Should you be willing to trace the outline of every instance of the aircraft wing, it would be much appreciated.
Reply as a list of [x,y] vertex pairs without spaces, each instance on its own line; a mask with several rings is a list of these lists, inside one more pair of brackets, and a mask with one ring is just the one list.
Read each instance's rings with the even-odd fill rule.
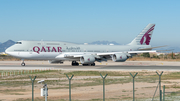
[[152,52],[150,53],[155,52],[157,51],[155,50],[150,50],[148,51],[134,51],[120,52],[115,52],[101,53],[97,53],[97,55],[101,56],[106,55],[110,55],[122,53],[132,54],[135,53],[145,53]]
[[67,58],[79,58],[86,55],[92,55],[97,58],[100,58],[100,56],[106,56],[110,55],[108,56],[115,54],[123,53],[129,56],[132,56],[129,54],[141,53],[145,53],[152,52],[150,53],[155,52],[157,51],[155,50],[151,50],[147,51],[134,51],[120,52],[112,52],[100,53],[86,54],[72,54],[74,53],[70,54],[62,54],[57,56],[56,58],[62,58],[60,57]]

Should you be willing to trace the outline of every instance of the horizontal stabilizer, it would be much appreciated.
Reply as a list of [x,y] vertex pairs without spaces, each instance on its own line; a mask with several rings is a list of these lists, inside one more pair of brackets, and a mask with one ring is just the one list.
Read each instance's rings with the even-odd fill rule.
[[151,50],[155,48],[157,48],[166,47],[167,45],[163,46],[160,46],[148,48],[144,48],[140,49],[142,48],[138,49],[139,50]]
[[175,49],[172,49],[168,50],[156,50],[157,52],[168,51],[173,51]]

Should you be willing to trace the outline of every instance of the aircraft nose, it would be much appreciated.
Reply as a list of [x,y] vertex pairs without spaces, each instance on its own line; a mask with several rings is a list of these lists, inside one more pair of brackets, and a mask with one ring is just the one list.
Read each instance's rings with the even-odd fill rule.
[[9,49],[8,47],[5,51],[6,55],[7,54],[9,53]]

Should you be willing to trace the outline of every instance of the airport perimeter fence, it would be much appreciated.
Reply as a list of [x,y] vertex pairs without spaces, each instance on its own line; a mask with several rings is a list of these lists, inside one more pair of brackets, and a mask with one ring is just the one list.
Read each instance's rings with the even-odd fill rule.
[[11,76],[23,75],[28,74],[36,73],[40,72],[53,70],[53,68],[41,68],[43,69],[39,69],[25,70],[20,70],[8,71],[4,71],[0,72],[0,78]]
[[[135,82],[134,82],[136,79],[136,75],[137,77],[138,73],[135,73],[134,75],[130,73],[129,74],[132,78],[133,88],[131,93],[133,96],[131,97],[132,99],[131,101],[178,101],[180,100],[169,100],[171,99],[166,100],[166,95],[164,94],[179,93],[177,92],[166,92],[165,89],[165,85],[163,85],[163,90],[161,90],[161,77],[163,73],[163,72],[160,73],[156,72],[159,77],[158,83],[156,87],[153,87],[153,92],[150,92],[154,95],[151,97],[148,98],[150,99],[145,98],[145,100],[142,99],[140,100],[135,96],[137,94],[135,94],[137,90],[135,86]],[[41,69],[27,70],[13,71],[5,72],[1,72],[1,76],[3,79],[3,77],[19,75],[30,74],[36,73],[40,72],[53,70],[53,68],[43,68],[45,69]],[[105,81],[108,76],[108,74],[105,75],[99,74],[100,77],[102,77],[102,82],[103,80],[102,86],[103,84],[102,89],[103,87],[102,94],[102,100],[105,101],[107,95],[104,94],[106,94],[105,85]],[[66,73],[67,80],[69,80],[69,101],[71,101],[71,80],[73,79],[74,75],[72,75],[69,77]],[[36,78],[36,75],[33,80],[33,77],[29,76],[32,82],[32,101],[34,101],[34,82]],[[129,101],[131,100],[124,100],[118,99],[120,100],[107,100],[110,101]],[[123,93],[126,93],[126,91],[123,91]],[[159,93],[159,96],[156,95]],[[93,100],[91,101],[95,101],[97,100]],[[142,95],[144,94],[142,93],[141,93]],[[48,85],[47,83],[46,86]],[[48,100],[47,98],[46,101]],[[98,99],[97,101],[99,101]],[[50,96],[50,93],[49,94]]]
[[[151,98],[148,100],[143,100],[146,101],[169,101],[169,99],[167,100],[165,100],[165,95],[166,97],[165,93],[179,93],[177,92],[165,92],[165,85],[163,85],[163,90],[161,90],[161,77],[163,73],[163,71],[160,73],[159,74],[156,70],[156,72],[159,77],[159,81],[157,87],[156,85],[156,90],[154,92],[152,99]],[[135,97],[135,78],[138,74],[139,73],[135,73],[134,75],[130,73],[131,77],[132,75],[133,80],[132,83],[133,81],[133,86],[132,95],[133,93],[132,101],[142,101],[142,98],[141,100],[137,100]],[[104,77],[101,73],[100,75],[102,77],[103,81],[103,95],[102,93],[103,97],[102,100],[105,101],[105,90],[106,92],[105,87],[105,80],[108,75],[107,73]],[[68,77],[69,83],[69,101],[71,101],[71,80],[73,79],[74,75],[70,76],[70,77],[66,74],[67,79]],[[34,94],[33,88],[34,84],[33,85],[35,78],[36,80],[36,75],[34,78],[34,79],[33,81],[31,77],[30,76],[32,83],[32,94],[33,96]],[[45,101],[47,101],[48,90],[47,92],[47,89],[44,93],[44,96],[46,96],[45,99]],[[155,96],[157,93],[158,87],[159,89],[159,100],[156,99],[158,99],[157,95],[155,98]],[[34,101],[34,99],[32,95],[32,101]],[[115,101],[122,101],[120,100],[112,100]],[[130,100],[126,100],[124,101],[128,101]],[[47,88],[47,83],[46,86]],[[173,99],[172,101],[174,101]]]

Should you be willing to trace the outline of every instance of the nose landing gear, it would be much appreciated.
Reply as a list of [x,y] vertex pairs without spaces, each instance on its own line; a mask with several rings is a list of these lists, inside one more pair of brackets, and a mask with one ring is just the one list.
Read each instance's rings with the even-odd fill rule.
[[25,66],[25,63],[21,63],[21,66]]
[[21,66],[25,66],[24,59],[22,59],[22,61]]

